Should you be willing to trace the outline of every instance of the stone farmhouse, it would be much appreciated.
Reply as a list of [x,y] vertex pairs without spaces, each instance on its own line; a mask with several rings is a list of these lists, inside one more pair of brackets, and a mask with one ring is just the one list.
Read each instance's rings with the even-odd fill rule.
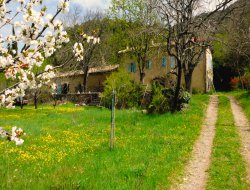
[[[208,47],[204,52],[202,56],[200,61],[194,70],[192,80],[192,89],[198,92],[208,92],[214,89],[213,82],[213,66],[212,55],[211,51]],[[153,80],[157,78],[164,77],[169,73],[173,72],[176,66],[176,62],[175,57],[170,56],[165,52],[160,52],[147,61],[145,72],[145,76],[143,82],[146,85],[151,84]],[[140,81],[140,77],[137,64],[134,57],[128,56],[129,49],[128,48],[119,52],[121,55],[122,53],[121,60],[120,69],[125,70],[130,73],[134,81]],[[184,86],[184,75],[183,77],[182,82]]]
[[[125,71],[132,75],[132,79],[139,82],[140,78],[137,66],[135,59],[127,53],[127,49],[119,52],[121,57],[121,61],[120,65],[115,65],[95,67],[90,69],[88,75],[87,92],[102,92],[104,88],[104,82],[109,75],[113,72],[120,70]],[[192,81],[192,88],[199,92],[210,92],[213,88],[213,68],[212,55],[210,49],[206,49],[199,64],[197,66],[194,71]],[[149,86],[155,78],[164,77],[175,68],[175,61],[174,57],[169,56],[165,53],[160,53],[148,60],[145,71],[144,84]],[[57,94],[81,94],[83,87],[82,88],[83,80],[83,71],[77,70],[78,71],[73,71],[61,73],[60,72],[53,81],[57,84]]]

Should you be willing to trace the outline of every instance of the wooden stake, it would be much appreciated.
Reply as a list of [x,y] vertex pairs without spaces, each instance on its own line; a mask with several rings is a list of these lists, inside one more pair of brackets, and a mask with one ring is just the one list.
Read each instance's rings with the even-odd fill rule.
[[111,126],[110,141],[110,150],[113,150],[114,149],[115,139],[115,109],[116,95],[115,90],[113,90],[112,95],[112,101],[111,116]]

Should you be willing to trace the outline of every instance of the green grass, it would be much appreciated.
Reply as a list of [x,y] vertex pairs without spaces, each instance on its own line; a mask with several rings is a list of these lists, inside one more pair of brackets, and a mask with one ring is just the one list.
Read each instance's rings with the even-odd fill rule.
[[235,91],[237,92],[233,92],[232,95],[233,95],[237,98],[241,105],[244,110],[244,111],[249,119],[250,121],[250,92],[244,91]]
[[240,138],[234,125],[233,115],[232,114],[229,99],[223,96],[219,96],[219,107],[218,120],[216,126],[216,135],[214,140],[212,157],[211,166],[209,172],[209,177],[207,189],[210,190],[220,190],[224,189],[231,190],[238,190],[249,189],[250,185],[246,183],[246,171],[245,164],[240,153]]
[[208,96],[197,95],[193,97],[190,108],[184,112],[173,115],[169,114],[161,115],[147,115],[137,111],[129,110],[117,111],[116,116],[116,147],[114,151],[109,151],[110,111],[102,108],[76,108],[72,106],[64,106],[54,109],[50,107],[42,107],[35,111],[33,107],[25,107],[23,111],[18,108],[14,110],[0,110],[0,125],[9,129],[13,126],[17,126],[25,129],[27,136],[24,137],[25,142],[23,146],[17,148],[14,143],[10,143],[0,140],[0,181],[0,189],[113,189],[151,189],[167,189],[176,177],[181,175],[186,162],[190,157],[192,147],[199,134],[201,124],[203,119],[205,108],[208,102]]

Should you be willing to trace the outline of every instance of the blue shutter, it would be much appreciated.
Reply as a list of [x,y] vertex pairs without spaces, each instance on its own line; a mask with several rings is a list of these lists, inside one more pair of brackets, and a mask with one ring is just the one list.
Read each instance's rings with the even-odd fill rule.
[[150,59],[148,62],[149,67],[148,65],[149,70],[150,69],[152,68],[152,61]]
[[151,69],[152,67],[152,61],[150,60],[149,59],[146,63],[146,69]]
[[133,63],[133,72],[136,73],[136,63]]
[[57,86],[57,94],[61,95],[60,94],[62,93],[62,87],[60,81]]
[[166,67],[167,63],[167,61],[166,57],[163,57],[162,60],[162,64],[161,65],[162,67]]
[[131,72],[131,64],[128,64],[128,72]]
[[174,69],[176,65],[176,60],[174,56],[172,56],[170,57],[171,63],[170,62],[171,69]]

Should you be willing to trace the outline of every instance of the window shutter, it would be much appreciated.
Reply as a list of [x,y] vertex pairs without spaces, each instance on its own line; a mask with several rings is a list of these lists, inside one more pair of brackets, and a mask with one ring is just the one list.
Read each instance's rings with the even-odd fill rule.
[[160,66],[165,67],[166,67],[167,63],[167,61],[166,57],[163,57],[162,60],[162,65]]
[[62,87],[60,81],[57,86],[57,94],[61,95],[60,94],[62,93]]
[[133,63],[133,72],[136,73],[136,63]]
[[174,69],[176,64],[176,60],[174,56],[172,56],[170,57],[171,61],[171,66],[170,64],[172,70],[173,69]]
[[128,64],[128,72],[131,72],[131,64]]
[[152,61],[150,59],[148,63],[149,65],[149,69],[152,69]]

